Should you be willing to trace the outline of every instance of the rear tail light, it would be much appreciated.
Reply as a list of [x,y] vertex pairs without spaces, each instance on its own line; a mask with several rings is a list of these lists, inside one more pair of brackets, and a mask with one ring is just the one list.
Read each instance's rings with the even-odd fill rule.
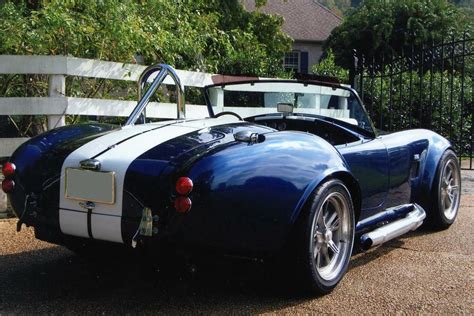
[[177,193],[181,195],[187,195],[192,191],[193,187],[193,183],[191,179],[187,177],[181,177],[177,180],[175,188]]
[[7,178],[12,176],[15,174],[16,166],[12,163],[8,162],[4,164],[2,169],[2,173],[6,179]]
[[185,213],[189,211],[191,209],[192,203],[191,199],[187,197],[182,196],[178,196],[180,197],[177,197],[174,203],[174,206],[177,212],[181,213]]
[[11,179],[6,179],[2,181],[2,190],[6,193],[10,193],[14,190],[15,186],[15,182]]

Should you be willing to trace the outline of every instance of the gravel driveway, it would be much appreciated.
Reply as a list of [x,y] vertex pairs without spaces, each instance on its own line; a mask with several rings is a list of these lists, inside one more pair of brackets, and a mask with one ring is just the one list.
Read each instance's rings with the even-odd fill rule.
[[302,298],[291,293],[275,274],[268,274],[260,263],[235,261],[208,263],[191,276],[178,269],[166,272],[151,269],[142,263],[109,261],[100,263],[86,262],[65,249],[35,240],[30,229],[23,229],[21,233],[15,233],[15,220],[0,220],[0,314],[19,313],[110,313],[207,313],[345,313],[457,313],[474,314],[474,171],[463,171],[463,193],[460,212],[456,223],[448,230],[440,232],[420,231],[390,242],[367,253],[355,254],[352,258],[350,269],[340,285],[332,294],[317,298]]

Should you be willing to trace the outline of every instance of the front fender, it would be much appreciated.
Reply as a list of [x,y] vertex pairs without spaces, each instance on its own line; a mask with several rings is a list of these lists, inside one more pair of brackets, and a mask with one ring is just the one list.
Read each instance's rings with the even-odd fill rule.
[[444,137],[434,132],[427,130],[423,130],[423,136],[428,140],[429,144],[425,157],[420,166],[420,178],[418,182],[415,186],[415,196],[411,199],[421,204],[423,206],[428,208],[431,203],[434,182],[439,162],[444,152],[449,149],[453,149],[451,143]]

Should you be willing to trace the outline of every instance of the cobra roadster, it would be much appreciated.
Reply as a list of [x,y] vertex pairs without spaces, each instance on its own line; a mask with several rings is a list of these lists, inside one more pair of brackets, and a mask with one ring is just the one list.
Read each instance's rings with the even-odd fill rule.
[[[449,141],[432,131],[420,129],[384,134],[375,129],[356,92],[347,86],[337,83],[308,80],[253,80],[216,83],[205,88],[208,117],[203,119],[186,119],[183,87],[173,67],[161,64],[147,68],[140,78],[139,88],[148,88],[123,126],[95,123],[66,126],[52,130],[31,139],[19,147],[4,166],[2,188],[7,193],[18,219],[18,230],[24,224],[34,227],[36,238],[85,252],[99,244],[105,247],[120,244],[124,248],[149,248],[158,253],[162,244],[197,252],[205,248],[242,256],[265,258],[280,255],[295,267],[286,271],[294,273],[300,285],[313,292],[328,293],[339,283],[346,271],[354,245],[369,249],[418,228],[423,222],[439,229],[445,229],[454,222],[459,208],[461,180],[459,162]],[[147,123],[145,109],[152,96],[168,75],[175,81],[177,118]]]

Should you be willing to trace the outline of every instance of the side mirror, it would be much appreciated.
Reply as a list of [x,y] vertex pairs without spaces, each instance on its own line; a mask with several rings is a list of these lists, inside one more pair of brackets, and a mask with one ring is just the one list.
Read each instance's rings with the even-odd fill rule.
[[293,113],[293,108],[294,108],[292,104],[290,103],[278,103],[277,106],[277,111],[281,113]]

